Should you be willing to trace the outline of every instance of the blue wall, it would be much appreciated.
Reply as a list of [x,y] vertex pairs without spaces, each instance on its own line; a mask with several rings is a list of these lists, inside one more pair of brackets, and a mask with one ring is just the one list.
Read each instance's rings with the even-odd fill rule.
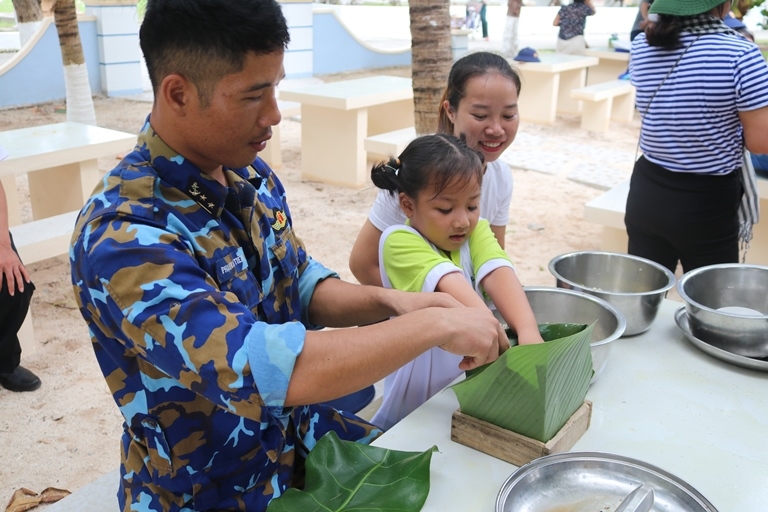
[[313,19],[313,74],[324,74],[368,68],[378,68],[394,66],[406,66],[411,64],[411,53],[409,49],[400,53],[380,53],[369,50],[360,44],[338,21],[332,13],[315,13]]
[[[55,25],[52,22],[40,40],[23,60],[0,76],[0,108],[22,106],[66,99],[66,93],[62,59]],[[86,63],[91,91],[95,94],[101,92],[101,84],[96,32],[96,20],[81,20],[79,24],[80,36]]]

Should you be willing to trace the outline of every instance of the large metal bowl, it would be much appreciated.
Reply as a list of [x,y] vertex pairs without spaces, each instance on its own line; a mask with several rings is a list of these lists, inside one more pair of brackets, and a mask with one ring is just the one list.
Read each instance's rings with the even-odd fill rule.
[[760,358],[768,356],[768,267],[744,264],[719,264],[699,268],[684,274],[678,283],[677,289],[685,304],[691,333],[697,338],[716,347],[741,356]]
[[[595,452],[565,452],[538,458],[516,470],[503,484],[497,497],[495,512],[540,512],[544,511],[603,512],[615,511],[624,504],[633,490],[641,488],[652,492],[646,501],[650,508],[639,506],[640,510],[655,512],[718,512],[713,504],[688,483],[662,469],[639,460],[615,454]],[[624,510],[636,511],[639,507],[632,507]]]
[[[593,329],[591,344],[591,351],[594,373],[591,382],[595,381],[605,368],[610,350],[611,342],[621,337],[626,327],[626,322],[623,315],[619,310],[600,298],[575,291],[551,287],[525,287],[524,290],[538,324],[570,323],[589,324],[596,323]],[[495,317],[506,327],[506,324],[498,311],[494,310]]]
[[582,251],[560,255],[549,261],[549,270],[555,276],[557,287],[581,291],[598,297],[613,305],[623,313],[627,324],[624,336],[631,336],[644,332],[649,329],[656,316],[661,303],[666,294],[675,284],[675,275],[665,267],[650,260],[626,254],[592,251]]

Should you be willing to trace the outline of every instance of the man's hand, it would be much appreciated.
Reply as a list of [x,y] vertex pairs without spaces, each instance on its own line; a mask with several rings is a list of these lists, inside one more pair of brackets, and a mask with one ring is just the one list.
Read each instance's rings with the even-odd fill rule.
[[466,371],[494,361],[498,358],[501,353],[509,348],[509,342],[504,330],[488,308],[463,307],[456,309],[434,309],[441,317],[438,325],[448,329],[448,340],[439,346],[448,352],[465,356],[458,368]]
[[17,290],[23,292],[25,283],[30,281],[29,274],[17,255],[10,246],[0,245],[0,277],[4,277],[8,287],[9,294],[13,296]]

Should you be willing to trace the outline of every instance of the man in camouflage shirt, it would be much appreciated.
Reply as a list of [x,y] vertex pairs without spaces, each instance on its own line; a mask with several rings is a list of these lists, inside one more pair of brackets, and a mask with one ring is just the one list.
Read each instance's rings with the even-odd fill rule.
[[[277,177],[257,155],[280,120],[274,90],[283,76],[283,53],[289,39],[285,20],[275,0],[151,0],[139,33],[156,100],[132,152],[101,181],[82,210],[73,236],[71,256],[73,286],[80,310],[89,327],[96,356],[112,394],[125,419],[121,453],[120,504],[123,511],[261,510],[290,486],[302,486],[304,457],[322,435],[333,430],[343,439],[368,443],[381,432],[357,417],[317,404],[365,388],[435,345],[465,357],[461,367],[467,369],[494,360],[507,337],[487,309],[463,308],[446,295],[399,292],[347,283],[310,257],[294,232],[284,189]],[[320,331],[320,325],[339,327],[362,325],[366,327]]]

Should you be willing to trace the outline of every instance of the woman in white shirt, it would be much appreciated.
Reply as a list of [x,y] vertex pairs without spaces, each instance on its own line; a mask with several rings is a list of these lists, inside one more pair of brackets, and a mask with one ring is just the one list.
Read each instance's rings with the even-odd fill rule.
[[[489,221],[491,228],[501,247],[505,248],[505,236],[513,185],[511,169],[498,158],[514,140],[519,124],[518,100],[521,84],[519,76],[502,56],[488,52],[477,52],[466,55],[453,64],[439,109],[438,132],[451,134],[465,139],[468,145],[482,153],[487,163],[483,180],[480,208],[480,215]],[[349,266],[353,274],[361,284],[382,286],[378,257],[379,238],[388,226],[405,223],[405,217],[396,198],[385,192],[380,191],[365,223],[357,237],[350,256]]]

